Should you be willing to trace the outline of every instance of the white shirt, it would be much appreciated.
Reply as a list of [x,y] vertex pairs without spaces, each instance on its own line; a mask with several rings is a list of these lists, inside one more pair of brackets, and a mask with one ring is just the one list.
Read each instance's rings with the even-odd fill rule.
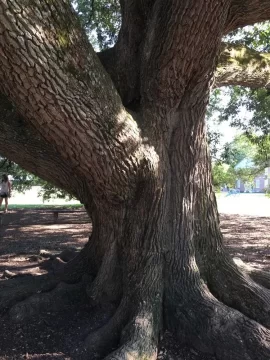
[[1,193],[9,193],[9,181],[5,182],[1,182],[0,185],[1,183],[0,192]]

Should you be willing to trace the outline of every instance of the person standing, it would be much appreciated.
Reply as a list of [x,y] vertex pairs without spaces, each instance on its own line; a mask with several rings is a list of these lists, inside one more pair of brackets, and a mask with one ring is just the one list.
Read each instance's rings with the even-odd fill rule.
[[10,197],[11,191],[11,184],[9,180],[7,175],[5,174],[2,175],[2,180],[0,184],[0,209],[4,198],[5,200],[5,208],[4,213],[7,213],[8,211],[8,198]]

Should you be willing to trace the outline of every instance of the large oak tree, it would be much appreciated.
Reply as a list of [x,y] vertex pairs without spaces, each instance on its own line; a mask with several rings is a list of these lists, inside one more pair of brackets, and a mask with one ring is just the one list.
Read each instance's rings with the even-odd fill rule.
[[[86,342],[90,352],[98,352],[107,359],[156,359],[159,334],[168,328],[182,342],[215,355],[218,360],[266,360],[270,358],[270,275],[237,265],[224,249],[211,177],[211,171],[205,133],[204,119],[211,86],[234,84],[256,87],[269,84],[270,64],[269,56],[250,49],[223,45],[221,41],[224,35],[240,27],[270,18],[270,0],[120,0],[122,23],[116,46],[97,55],[91,46],[68,0],[1,0],[0,5],[0,65],[1,113],[0,152],[30,171],[73,194],[85,205],[93,224],[93,231],[87,244],[76,258],[67,264],[63,271],[30,279],[17,279],[1,282],[0,307],[4,310],[10,308],[10,316],[15,320],[23,320],[49,304],[61,306],[63,292],[73,294],[83,289],[93,304],[112,302],[116,305],[115,313],[105,326],[88,336]],[[117,343],[118,349],[107,355]]]

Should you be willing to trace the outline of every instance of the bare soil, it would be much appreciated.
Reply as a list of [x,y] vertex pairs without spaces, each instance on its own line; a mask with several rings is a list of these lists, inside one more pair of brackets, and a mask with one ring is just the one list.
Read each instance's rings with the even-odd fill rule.
[[[45,273],[62,263],[57,256],[70,248],[78,252],[87,241],[91,228],[86,214],[81,212],[59,214],[58,224],[53,224],[53,214],[51,210],[34,210],[14,210],[5,215],[1,214],[3,223],[0,229],[0,281],[8,281],[7,278],[22,272],[26,276]],[[10,322],[7,314],[0,318],[0,359],[11,360],[24,359],[47,360],[51,359],[60,360],[84,360],[94,358],[86,354],[83,343],[86,334],[103,325],[113,313],[113,308],[100,309],[93,309],[86,303],[80,306],[65,308],[57,314],[52,313],[49,308],[47,314],[34,318],[30,323],[16,324]],[[221,215],[221,225],[227,247],[232,256],[240,258],[250,265],[266,270],[270,270],[270,217],[262,217],[231,215]],[[214,360],[214,357],[200,353],[196,350],[179,345],[168,332],[161,341],[158,358],[160,360]]]

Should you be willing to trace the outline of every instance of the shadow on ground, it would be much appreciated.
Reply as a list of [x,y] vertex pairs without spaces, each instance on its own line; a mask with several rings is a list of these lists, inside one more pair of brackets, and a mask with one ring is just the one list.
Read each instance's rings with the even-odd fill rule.
[[58,221],[55,225],[52,210],[13,210],[7,214],[3,215],[2,224],[0,228],[0,278],[4,270],[14,271],[16,273],[21,271],[30,272],[32,268],[36,270],[36,267],[44,260],[38,257],[41,251],[45,250],[52,254],[57,254],[68,248],[72,248],[80,250],[87,241],[92,229],[90,221],[86,213],[77,211],[70,213],[60,213]]
[[[83,341],[86,335],[106,323],[113,313],[113,307],[107,307],[103,309],[93,309],[86,303],[79,306],[65,308],[59,313],[55,314],[48,309],[47,314],[33,318],[30,323],[16,324],[10,322],[7,314],[0,318],[0,360],[17,360],[21,359],[44,360],[87,360],[95,360],[95,355],[90,356],[86,354]],[[43,265],[47,260],[40,256],[41,250],[53,255],[57,254],[71,247],[78,251],[87,241],[92,229],[86,214],[81,213],[59,214],[59,222],[54,225],[52,212],[48,210],[21,211],[12,211],[4,217],[4,224],[0,229],[0,278],[5,270],[15,273],[19,272],[41,274],[47,272]],[[269,252],[270,234],[269,230],[270,218],[229,215],[221,215],[221,224],[226,246],[231,254],[235,257],[240,257],[243,261],[260,268],[269,269],[270,256]],[[160,345],[158,359],[163,360],[215,360],[214,357],[200,353],[196,350],[180,346],[170,334],[166,334]]]
[[254,267],[266,270],[270,270],[270,217],[241,216],[237,215],[221,215],[221,227],[226,247],[232,256],[241,258],[242,261]]

